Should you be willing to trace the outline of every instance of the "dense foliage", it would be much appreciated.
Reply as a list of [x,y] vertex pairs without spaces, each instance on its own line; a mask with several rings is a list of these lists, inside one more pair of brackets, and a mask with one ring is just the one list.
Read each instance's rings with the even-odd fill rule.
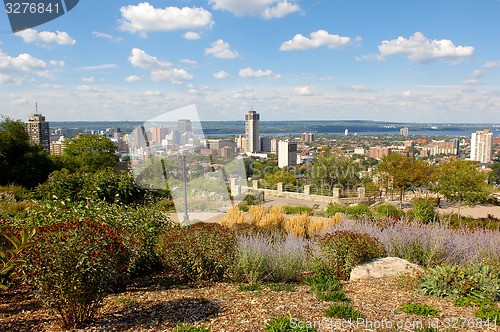
[[34,239],[37,244],[25,252],[24,257],[27,263],[24,267],[25,277],[36,297],[59,315],[65,328],[72,328],[81,326],[93,317],[105,296],[119,287],[127,276],[129,252],[122,242],[119,232],[116,228],[86,219],[86,220],[66,222],[39,228],[38,232]]
[[[377,239],[372,237],[367,234],[363,234],[349,231],[338,231],[315,238],[319,251],[316,256],[326,269],[332,272],[335,276],[341,280],[348,280],[352,269],[357,265],[363,262],[376,258],[385,256],[385,251],[384,247]],[[312,254],[315,255],[314,251]]]
[[215,223],[197,223],[186,227],[177,227],[166,229],[156,237],[156,244],[154,249],[164,267],[178,274],[185,279],[192,281],[214,281],[221,280],[227,273],[233,261],[236,247],[236,241],[232,232],[228,229]]
[[117,148],[109,138],[97,135],[84,135],[80,134],[77,137],[67,140],[63,155],[63,160],[66,168],[72,171],[93,172],[109,168],[115,168],[118,160],[117,156],[115,155]]

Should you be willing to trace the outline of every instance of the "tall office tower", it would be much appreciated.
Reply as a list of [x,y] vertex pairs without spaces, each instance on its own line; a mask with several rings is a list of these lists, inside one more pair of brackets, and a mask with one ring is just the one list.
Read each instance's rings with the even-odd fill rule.
[[492,161],[492,152],[493,134],[488,129],[483,131],[479,131],[472,133],[471,138],[471,160],[478,161],[481,163],[488,163]]
[[409,135],[409,129],[408,127],[404,127],[400,129],[400,135],[406,137],[410,136]]
[[28,134],[31,143],[37,145],[42,145],[46,152],[50,153],[50,132],[49,123],[45,121],[45,116],[40,114],[36,113],[28,116],[28,122],[25,123],[25,129]]
[[259,152],[260,148],[259,125],[260,118],[259,114],[254,111],[249,111],[245,116],[245,122],[246,144],[246,152],[253,153]]
[[151,127],[150,130],[152,134],[152,141],[157,144],[161,144],[163,139],[165,139],[166,136],[169,132],[168,128],[162,127]]
[[289,167],[294,167],[297,163],[297,143],[293,142],[289,142],[288,140],[284,141],[280,140],[278,143],[278,168]]
[[192,132],[192,124],[190,119],[179,119],[177,122],[177,130],[179,131],[181,135],[184,133],[188,132]]

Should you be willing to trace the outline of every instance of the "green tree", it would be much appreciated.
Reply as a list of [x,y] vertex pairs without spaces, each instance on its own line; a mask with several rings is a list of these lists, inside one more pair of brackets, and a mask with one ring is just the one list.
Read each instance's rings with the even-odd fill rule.
[[457,159],[440,164],[436,172],[437,178],[437,190],[447,199],[458,203],[458,213],[460,218],[460,209],[462,204],[472,204],[484,202],[488,199],[488,188],[486,182],[487,175],[480,171],[475,164],[465,160]]
[[117,148],[109,138],[97,135],[78,135],[77,138],[69,139],[63,154],[63,159],[65,167],[71,171],[93,172],[104,169],[116,167],[118,158],[115,155]]
[[42,146],[35,146],[30,143],[28,135],[24,128],[24,124],[18,120],[12,120],[6,117],[2,117],[0,124],[0,185],[13,184],[19,184],[29,188],[33,188],[38,184],[44,182],[55,168],[54,162],[48,154],[44,152]]
[[404,191],[410,189],[410,188],[428,184],[431,178],[432,170],[430,165],[420,160],[414,160],[412,158],[399,154],[390,154],[383,157],[377,167],[376,176],[379,184],[388,189],[390,188],[398,191],[400,198],[400,209],[402,209],[402,204]]
[[325,153],[325,154],[317,156],[312,164],[308,165],[305,176],[308,184],[317,189],[325,189],[330,192],[335,187],[340,187],[346,189],[351,189],[357,186],[361,183],[359,176],[360,168],[359,163],[355,162],[339,153]]

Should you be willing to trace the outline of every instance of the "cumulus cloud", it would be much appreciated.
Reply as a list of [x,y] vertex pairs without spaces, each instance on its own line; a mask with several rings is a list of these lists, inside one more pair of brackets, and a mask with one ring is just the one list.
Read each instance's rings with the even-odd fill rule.
[[269,70],[264,70],[264,71],[260,69],[258,70],[253,70],[252,68],[248,67],[247,68],[241,69],[240,68],[239,75],[240,77],[245,78],[255,78],[268,77],[272,75],[272,71],[268,69]]
[[181,84],[185,81],[194,79],[192,75],[183,69],[173,68],[169,68],[173,65],[166,61],[160,60],[156,57],[152,56],[148,54],[144,51],[135,47],[131,52],[129,59],[129,61],[133,66],[150,71],[150,76],[153,81],[161,81],[168,80],[175,84]]
[[385,40],[378,46],[379,54],[371,54],[356,58],[357,61],[366,60],[383,60],[388,57],[394,55],[402,55],[407,56],[410,61],[418,63],[428,63],[440,60],[448,60],[457,61],[474,56],[474,47],[470,46],[456,46],[451,40],[445,39],[438,40],[434,39],[432,41],[419,32],[415,32],[410,38],[399,37],[392,40]]
[[267,19],[274,18],[279,18],[301,10],[296,0],[259,0],[255,1],[241,0],[209,0],[209,2],[212,6],[212,9],[229,11],[230,12],[237,16],[246,16],[244,15],[260,16]]
[[305,96],[309,96],[313,94],[311,88],[307,86],[302,86],[300,87],[296,87],[294,90],[295,94]]
[[95,78],[94,80],[94,77],[83,77],[81,80],[83,81],[81,82],[90,83],[94,82]]
[[144,69],[155,69],[167,67],[171,67],[171,63],[164,61],[159,60],[157,57],[152,56],[148,54],[144,51],[135,47],[131,52],[129,59],[130,63],[135,67],[138,67]]
[[194,67],[198,66],[198,64],[195,60],[187,59],[181,59],[180,62]]
[[222,71],[217,72],[213,74],[213,77],[216,79],[224,79],[229,77],[229,74],[226,72],[222,70]]
[[134,33],[138,32],[144,35],[148,32],[157,31],[171,31],[184,29],[189,30],[195,30],[209,28],[214,24],[211,13],[203,8],[192,7],[186,7],[180,8],[176,7],[156,8],[146,2],[135,5],[124,6],[120,8],[122,18],[119,22],[119,29],[123,31],[128,31]]
[[105,33],[93,31],[92,34],[94,37],[98,38],[105,39],[109,40],[113,42],[118,42],[122,41],[122,38],[120,37],[115,37],[112,35]]
[[473,79],[469,80],[464,81],[464,83],[465,85],[474,86],[479,84],[477,80]]
[[205,49],[205,55],[211,55],[218,58],[229,59],[233,59],[239,57],[239,54],[231,49],[229,44],[223,40],[219,39],[211,45],[211,47]]
[[201,38],[201,37],[200,33],[191,31],[187,31],[189,32],[184,33],[183,38],[184,38],[188,40],[196,40]]
[[150,97],[157,97],[162,95],[163,94],[159,91],[148,90],[144,91],[144,95]]
[[407,56],[410,61],[418,63],[428,63],[443,59],[448,60],[460,61],[464,58],[472,57],[474,54],[474,47],[470,46],[457,46],[450,40],[445,39],[439,40],[431,40],[427,38],[420,32],[417,32],[408,38],[400,37],[396,39],[383,41],[379,46],[379,54],[372,54],[356,58],[357,61],[377,59],[382,60],[390,56],[397,55]]
[[351,91],[361,92],[370,90],[367,87],[362,85],[358,85],[354,84],[355,85],[350,85],[349,88]]
[[136,75],[131,75],[125,78],[126,83],[127,82],[136,82],[141,80],[141,77],[140,77]]
[[102,92],[102,91],[95,87],[87,85],[80,85],[82,86],[78,86],[77,90],[81,92],[85,92],[98,93]]
[[298,34],[293,37],[293,39],[283,42],[280,47],[280,51],[290,51],[312,49],[318,48],[324,46],[329,47],[330,49],[343,47],[350,43],[351,39],[348,37],[341,37],[343,36],[329,34],[329,32],[324,30],[318,30],[310,34],[310,38],[306,37],[301,34]]
[[12,57],[4,53],[0,49],[0,71],[17,72],[29,72],[36,71],[44,69],[48,67],[47,63],[42,60],[35,58],[28,54],[24,53],[20,54],[16,57]]
[[65,32],[56,31],[56,32],[43,31],[39,32],[33,29],[27,29],[22,31],[15,33],[15,35],[20,37],[27,43],[47,44],[54,43],[61,45],[75,45],[76,41],[72,38]]
[[485,72],[481,70],[474,70],[472,76],[475,78],[480,78],[485,76]]

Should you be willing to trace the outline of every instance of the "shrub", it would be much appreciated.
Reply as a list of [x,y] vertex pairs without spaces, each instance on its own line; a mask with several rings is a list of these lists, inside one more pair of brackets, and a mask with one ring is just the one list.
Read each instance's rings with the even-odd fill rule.
[[312,324],[305,321],[297,319],[290,316],[279,316],[272,319],[267,323],[266,327],[266,331],[271,332],[287,332],[291,331],[302,332],[314,332],[318,330],[310,325]]
[[19,233],[19,238],[15,235],[7,234],[0,230],[1,237],[10,242],[9,246],[0,245],[0,290],[6,290],[10,278],[14,272],[16,267],[26,262],[20,258],[21,252],[34,245],[34,242],[31,241],[36,232],[35,228],[26,230],[22,229]]
[[310,286],[311,290],[316,294],[317,299],[321,301],[336,302],[350,302],[350,300],[345,293],[340,282],[332,272],[327,270],[321,263],[317,263],[315,267],[315,272],[313,276],[306,277],[305,283]]
[[258,281],[270,281],[283,282],[300,280],[303,272],[307,269],[308,263],[305,252],[305,248],[308,242],[304,239],[290,235],[286,237],[276,236],[269,236],[262,233],[251,234],[238,236],[236,253],[232,270],[232,277],[236,280],[250,283],[254,283]]
[[267,209],[262,206],[258,205],[251,205],[249,209],[249,214],[250,222],[254,225],[260,227],[264,226],[263,221],[264,218],[267,214]]
[[197,327],[192,325],[188,325],[182,324],[173,329],[173,332],[207,332],[211,331],[207,328],[202,326]]
[[348,280],[352,269],[357,265],[363,262],[376,258],[384,256],[385,252],[383,245],[377,239],[372,237],[367,234],[363,234],[349,231],[336,231],[316,238],[316,242],[319,249],[317,253],[310,252],[317,257],[326,268],[331,271],[341,280]]
[[396,220],[402,218],[404,214],[405,213],[394,206],[390,204],[382,204],[378,206],[377,207],[373,214],[375,219],[383,219],[387,218],[396,219]]
[[262,288],[260,284],[256,283],[252,283],[250,284],[241,284],[238,286],[238,290],[241,291],[260,291]]
[[428,199],[419,199],[414,202],[410,215],[417,221],[423,223],[427,223],[435,221],[437,217],[435,210],[435,201]]
[[354,219],[361,219],[364,217],[371,217],[371,211],[369,206],[363,204],[352,206],[343,206],[336,204],[331,204],[330,202],[323,214],[327,216],[332,216],[338,213],[342,213]]
[[163,265],[179,275],[192,281],[215,281],[223,278],[233,261],[235,250],[235,238],[233,234],[229,229],[214,223],[204,223],[200,222],[186,227],[175,227],[168,229],[161,233],[156,237],[156,242],[154,249],[160,260]]
[[421,316],[437,316],[438,312],[435,308],[431,307],[426,304],[418,303],[405,303],[400,309],[401,311],[406,313],[409,314],[413,314]]
[[485,264],[478,264],[480,265],[466,267],[462,268],[455,265],[437,266],[429,270],[429,273],[425,275],[421,284],[421,292],[425,295],[430,295],[440,297],[473,297],[482,300],[491,300],[495,301],[500,299],[500,281],[499,270],[491,267]]
[[325,314],[327,317],[334,318],[338,318],[348,320],[356,320],[362,317],[362,313],[351,305],[347,303],[335,303],[325,310]]
[[270,290],[278,292],[284,291],[289,292],[294,292],[296,289],[294,284],[286,283],[270,283],[272,284],[268,284],[267,286]]
[[490,305],[482,305],[478,311],[476,313],[476,317],[486,321],[491,322],[495,324],[500,324],[500,308],[492,304],[488,304]]
[[284,207],[283,205],[283,209],[286,215],[287,214],[303,214],[312,215],[313,213],[313,209],[307,206],[295,206],[285,205]]
[[72,328],[81,326],[93,317],[105,296],[116,289],[122,283],[126,277],[129,256],[128,251],[123,245],[118,230],[112,227],[86,219],[81,221],[66,222],[50,226],[41,227],[34,239],[37,245],[28,249],[24,256],[27,262],[23,267],[26,279],[30,285],[36,297],[61,317],[63,328]]

